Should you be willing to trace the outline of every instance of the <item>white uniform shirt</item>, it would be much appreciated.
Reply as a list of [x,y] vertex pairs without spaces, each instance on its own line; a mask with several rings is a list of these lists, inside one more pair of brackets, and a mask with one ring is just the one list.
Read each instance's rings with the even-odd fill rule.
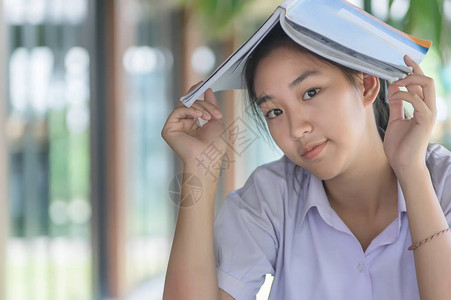
[[[415,300],[419,298],[413,255],[407,248],[412,244],[406,212],[406,206],[402,191],[398,187],[398,217],[374,239],[364,253],[358,240],[331,207],[328,201],[321,181],[305,170],[296,166],[284,155],[281,159],[258,167],[252,174],[242,188],[229,194],[215,219],[215,252],[219,287],[224,290],[236,299],[254,299],[267,273],[275,275],[269,299],[332,299],[336,300],[399,299]],[[449,224],[451,224],[451,153],[439,144],[429,147],[426,159],[436,193]]]

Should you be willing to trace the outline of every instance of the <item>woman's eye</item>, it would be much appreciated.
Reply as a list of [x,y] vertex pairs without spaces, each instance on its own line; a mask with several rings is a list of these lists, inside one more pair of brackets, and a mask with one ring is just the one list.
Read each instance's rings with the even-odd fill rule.
[[318,93],[320,89],[318,88],[313,88],[315,89],[311,89],[304,93],[303,99],[306,100],[308,100],[312,98]]
[[273,119],[282,113],[283,112],[279,109],[273,109],[269,111],[268,111],[265,116],[269,119]]

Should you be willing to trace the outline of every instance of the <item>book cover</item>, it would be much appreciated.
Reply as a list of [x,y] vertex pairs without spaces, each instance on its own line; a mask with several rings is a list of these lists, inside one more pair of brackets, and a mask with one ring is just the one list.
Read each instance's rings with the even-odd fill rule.
[[276,8],[274,12],[252,36],[223,63],[198,87],[180,99],[188,107],[210,87],[214,91],[246,88],[242,77],[243,69],[246,60],[259,43],[279,21],[284,31],[297,43],[319,55],[348,67],[377,76],[390,81],[404,77],[412,71],[406,66],[403,59],[404,55],[408,55],[419,64],[431,46],[431,42],[415,38],[392,27],[344,0],[287,0]]

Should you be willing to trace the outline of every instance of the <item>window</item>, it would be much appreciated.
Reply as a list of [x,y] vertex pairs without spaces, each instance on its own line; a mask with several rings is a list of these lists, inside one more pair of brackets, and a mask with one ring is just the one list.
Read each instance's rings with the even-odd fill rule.
[[87,0],[65,1],[46,1],[42,0],[26,1],[9,0],[5,2],[4,13],[8,25],[9,49],[7,54],[8,96],[6,123],[9,161],[8,178],[10,229],[7,245],[6,285],[8,299],[90,299],[91,292],[90,206],[89,197],[89,103],[90,99],[89,80],[90,55],[86,47],[86,20],[88,13],[88,4]]

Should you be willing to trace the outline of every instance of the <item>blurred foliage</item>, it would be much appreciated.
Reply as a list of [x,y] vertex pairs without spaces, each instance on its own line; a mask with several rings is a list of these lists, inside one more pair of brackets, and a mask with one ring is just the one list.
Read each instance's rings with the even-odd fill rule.
[[429,36],[437,45],[440,49],[443,18],[443,10],[444,0],[436,0],[420,1],[416,0],[410,2],[410,5],[404,19],[405,23],[405,30],[409,32],[418,32],[419,35],[424,36]]
[[230,30],[234,18],[237,17],[244,7],[246,2],[248,3],[253,1],[235,0],[178,0],[179,3],[185,5],[191,12],[200,17],[201,21],[205,24],[205,28],[208,28],[208,33],[214,36],[220,36],[226,31]]
[[[444,4],[445,0],[430,0],[426,1],[422,0],[411,0],[407,12],[401,21],[394,21],[389,14],[387,22],[393,26],[401,30],[412,34],[420,38],[432,40],[433,44],[439,51],[442,61],[446,61],[449,54],[450,41],[445,33],[450,29],[444,17]],[[394,1],[390,0],[388,4],[389,6],[389,11]]]
[[[449,0],[410,0],[408,9],[404,17],[400,20],[394,20],[389,13],[386,22],[402,31],[410,33],[420,38],[432,40],[434,45],[439,51],[443,62],[447,60],[450,44],[450,38],[445,34],[451,27],[444,17],[444,2]],[[184,5],[202,20],[206,25],[207,31],[214,36],[219,36],[232,28],[234,18],[238,16],[244,16],[240,12],[245,8],[245,4],[261,0],[178,0],[179,3]],[[372,14],[372,2],[378,0],[363,0],[364,9],[368,12]],[[396,0],[387,0],[388,12]],[[274,1],[274,7],[283,1]]]

